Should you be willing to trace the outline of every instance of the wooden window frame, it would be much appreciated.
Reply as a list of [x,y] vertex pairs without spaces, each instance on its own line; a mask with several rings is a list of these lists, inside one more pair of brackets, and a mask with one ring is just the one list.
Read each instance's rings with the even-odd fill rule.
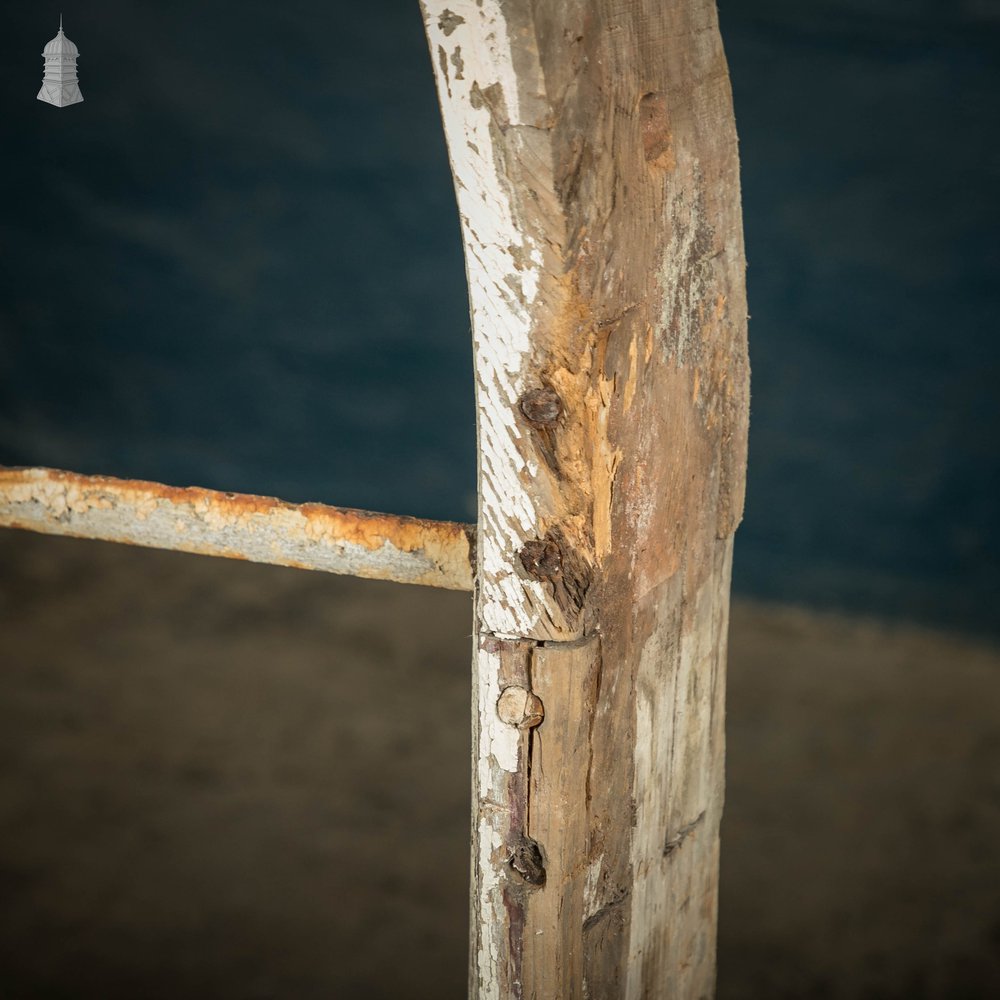
[[0,469],[0,525],[475,592],[469,993],[478,1000],[671,997],[694,1000],[714,993],[719,834],[723,792],[725,658],[733,532],[741,519],[745,476],[749,374],[737,148],[728,75],[712,0],[421,0],[461,218],[473,328],[478,441],[477,526],[32,468]]

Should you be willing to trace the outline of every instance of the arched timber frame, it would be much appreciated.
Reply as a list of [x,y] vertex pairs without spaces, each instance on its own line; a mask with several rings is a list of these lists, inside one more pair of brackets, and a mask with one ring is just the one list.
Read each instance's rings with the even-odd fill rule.
[[[723,786],[725,657],[732,536],[742,512],[748,405],[744,269],[737,152],[729,79],[712,0],[422,0],[462,222],[474,338],[479,454],[471,994],[481,998],[699,998],[713,994],[720,816]],[[519,729],[498,716],[498,699],[507,686],[525,689],[541,702]]]
[[478,524],[469,526],[41,469],[0,469],[0,525],[475,591],[470,995],[478,1000],[604,998],[697,1000],[714,992],[719,839],[723,792],[725,663],[732,537],[742,513],[748,410],[745,292],[737,149],[728,76],[713,0],[421,0],[462,221],[473,328],[478,432]]

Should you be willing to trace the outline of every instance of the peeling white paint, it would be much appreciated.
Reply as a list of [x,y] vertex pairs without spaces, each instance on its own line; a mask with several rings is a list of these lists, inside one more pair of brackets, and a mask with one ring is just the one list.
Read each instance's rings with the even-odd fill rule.
[[478,685],[479,697],[478,711],[480,720],[478,765],[480,797],[497,801],[493,792],[498,791],[498,783],[494,778],[494,767],[499,767],[502,771],[513,773],[517,771],[519,760],[520,733],[518,729],[503,722],[496,711],[496,706],[500,696],[500,654],[481,649],[479,655]]
[[479,730],[477,785],[480,802],[490,803],[488,808],[480,812],[477,828],[477,897],[474,903],[478,922],[476,958],[479,987],[476,1000],[500,1000],[499,944],[487,929],[505,925],[506,916],[503,899],[504,830],[510,818],[504,803],[506,775],[517,771],[519,764],[520,731],[500,719],[496,708],[500,693],[499,679],[501,664],[500,653],[481,647],[478,656],[477,706]]
[[507,23],[499,0],[425,0],[424,13],[432,54],[440,48],[448,59],[460,47],[463,69],[461,80],[436,61],[435,71],[462,223],[473,328],[479,426],[480,478],[480,615],[485,628],[497,635],[531,636],[550,597],[541,583],[512,576],[511,568],[523,543],[536,535],[540,512],[520,479],[526,465],[516,444],[522,435],[513,415],[523,389],[522,372],[531,347],[530,308],[541,286],[542,250],[520,226],[507,177],[502,173],[502,152],[494,141],[495,115],[513,127],[522,124],[520,100]]
[[501,926],[505,917],[501,880],[493,859],[501,853],[503,838],[494,825],[497,821],[495,817],[481,817],[478,827],[480,890],[478,903],[480,932],[478,936],[477,959],[479,975],[479,989],[476,1000],[500,1000],[500,955],[493,935],[481,932],[483,928]]

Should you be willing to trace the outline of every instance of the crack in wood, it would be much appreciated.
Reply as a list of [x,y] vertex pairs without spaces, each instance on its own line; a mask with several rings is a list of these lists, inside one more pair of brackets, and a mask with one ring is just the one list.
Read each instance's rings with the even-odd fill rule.
[[585,933],[606,918],[626,901],[630,896],[629,890],[624,888],[620,888],[618,894],[585,919],[583,923],[582,928]]
[[701,824],[706,815],[706,811],[702,809],[702,812],[692,821],[681,827],[672,838],[668,832],[663,849],[663,854],[665,857],[669,856],[681,847],[686,838]]

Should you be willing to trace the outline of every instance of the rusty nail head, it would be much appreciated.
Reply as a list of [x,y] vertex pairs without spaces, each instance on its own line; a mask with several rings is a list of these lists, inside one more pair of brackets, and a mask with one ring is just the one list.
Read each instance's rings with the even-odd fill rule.
[[529,423],[538,428],[550,428],[556,424],[562,412],[562,403],[557,393],[551,387],[543,387],[529,390],[520,397],[519,406],[522,413]]
[[546,876],[542,854],[538,843],[528,836],[520,835],[510,847],[510,854],[508,862],[511,868],[530,885],[541,886],[545,884]]

